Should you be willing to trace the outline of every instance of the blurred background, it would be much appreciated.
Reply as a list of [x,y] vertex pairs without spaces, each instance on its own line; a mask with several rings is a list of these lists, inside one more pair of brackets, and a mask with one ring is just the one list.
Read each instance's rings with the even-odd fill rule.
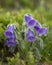
[[1,0],[3,1],[0,0],[0,7],[7,9],[7,8],[12,9],[17,9],[26,8],[35,9],[41,5],[45,7],[45,9],[50,9],[52,5],[52,0]]
[[52,0],[0,0],[0,8],[9,9],[13,10],[11,9],[15,10],[14,9],[18,10],[26,8],[30,8],[30,9],[34,10],[40,7],[40,6],[43,7],[44,7],[44,9],[48,11],[49,10],[52,8]]
[[[45,24],[44,25],[49,27],[48,37],[47,35],[47,37],[43,37],[44,44],[44,48],[43,51],[45,52],[42,52],[43,59],[39,61],[41,62],[39,63],[43,63],[39,65],[51,65],[52,65],[52,0],[0,0],[0,61],[2,56],[2,59],[3,57],[2,61],[5,62],[8,60],[6,60],[6,56],[8,52],[6,49],[8,49],[4,47],[6,46],[3,44],[5,40],[4,37],[4,35],[3,34],[6,28],[9,23],[14,23],[14,21],[18,22],[20,25],[23,21],[23,18],[24,14],[28,13],[33,15],[34,18],[38,20],[41,24]],[[7,57],[7,59],[11,59],[10,62],[11,60],[11,64],[4,64],[7,65],[11,65],[13,62],[13,65],[17,65],[17,64],[15,64],[17,62],[16,60],[15,62],[13,57],[12,59]],[[27,61],[30,63],[29,64],[25,64],[25,61],[21,61],[21,60],[17,63],[22,63],[20,64],[18,64],[18,65],[22,65],[21,64],[24,65],[32,65],[34,64],[30,64],[31,61]],[[0,65],[4,65],[1,61],[0,64]],[[17,57],[20,55],[18,54],[15,56]],[[38,65],[40,64],[36,64]]]
[[14,10],[14,9],[18,10],[26,8],[30,8],[30,9],[34,10],[41,6],[42,8],[43,6],[46,11],[51,10],[52,6],[52,0],[0,0],[0,8],[8,9],[11,10],[9,9]]

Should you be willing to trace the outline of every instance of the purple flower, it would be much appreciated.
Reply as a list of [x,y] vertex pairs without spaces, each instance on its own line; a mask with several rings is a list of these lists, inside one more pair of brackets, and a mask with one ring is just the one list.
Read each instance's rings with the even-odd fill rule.
[[25,17],[25,21],[26,21],[28,26],[31,27],[36,26],[36,25],[38,21],[34,19],[33,18],[30,14],[26,14]]
[[14,34],[13,37],[9,38],[6,43],[7,46],[9,47],[16,46],[16,38]]
[[33,27],[37,25],[37,20],[31,19],[28,24],[29,27]]
[[42,27],[40,23],[37,23],[36,27],[35,25],[34,27],[36,31],[39,31]]
[[44,28],[42,28],[38,31],[38,35],[41,36],[43,35],[46,36],[48,32],[48,28],[42,27]]
[[33,17],[29,14],[25,14],[25,21],[28,23],[32,18]]
[[7,29],[4,34],[4,35],[9,38],[13,36],[14,32],[14,26],[12,24],[10,27],[9,25]]
[[36,25],[38,26],[34,26],[34,27],[40,37],[41,36],[43,35],[46,36],[48,32],[48,28],[44,27],[40,26],[42,25]]
[[26,37],[29,42],[32,42],[36,40],[36,38],[33,32],[32,30],[31,32],[30,28],[27,33]]

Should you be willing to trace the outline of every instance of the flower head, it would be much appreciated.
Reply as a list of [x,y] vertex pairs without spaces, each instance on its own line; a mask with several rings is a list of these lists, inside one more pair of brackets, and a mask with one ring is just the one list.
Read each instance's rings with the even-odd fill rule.
[[32,27],[36,26],[36,25],[38,21],[33,18],[30,14],[26,14],[25,16],[25,20],[27,23],[28,27]]
[[34,26],[34,27],[36,31],[39,31],[42,27],[43,26],[39,23],[38,22],[36,26]]
[[28,23],[32,18],[33,17],[29,14],[25,14],[25,21]]
[[36,26],[34,26],[34,27],[40,37],[41,36],[43,35],[46,36],[48,32],[48,28],[44,27],[41,27],[43,26],[39,23],[38,22]]
[[29,29],[27,33],[26,37],[29,42],[32,42],[36,40],[36,38],[34,34],[34,32]]
[[4,35],[9,38],[13,36],[14,32],[14,26],[12,25],[10,26],[8,26],[6,31],[5,31]]
[[46,36],[48,32],[48,28],[42,27],[44,28],[42,28],[38,31],[38,35],[41,36],[43,35]]
[[13,37],[9,38],[6,43],[7,46],[9,47],[16,46],[16,38],[14,34]]
[[37,29],[36,30],[39,36],[43,36],[42,35],[46,36],[48,32],[48,28],[44,27],[37,26],[33,28]]

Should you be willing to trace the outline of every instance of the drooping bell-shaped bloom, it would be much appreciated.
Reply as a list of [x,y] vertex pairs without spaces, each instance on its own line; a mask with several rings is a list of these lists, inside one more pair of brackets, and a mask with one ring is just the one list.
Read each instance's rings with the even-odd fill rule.
[[37,26],[36,25],[38,21],[33,18],[30,14],[25,14],[25,21],[26,21],[28,26],[31,27]]
[[13,36],[14,32],[14,26],[12,25],[10,26],[8,26],[6,31],[5,31],[4,35],[9,38]]
[[25,14],[25,21],[28,23],[32,18],[33,17],[29,14]]
[[34,26],[34,27],[36,31],[39,31],[42,27],[43,26],[39,23],[38,22],[36,26]]
[[34,27],[40,37],[41,36],[43,35],[46,36],[48,32],[48,28],[44,27],[40,26],[42,25],[36,25],[38,26],[34,26]]
[[37,25],[37,20],[33,19],[31,19],[28,24],[29,27],[33,27]]
[[36,38],[34,34],[34,32],[29,29],[26,35],[26,39],[30,42],[32,42],[36,40]]
[[46,36],[48,32],[48,28],[44,27],[42,28],[38,31],[38,35],[41,36],[43,35]]
[[10,47],[16,46],[16,38],[14,34],[13,37],[9,38],[6,43],[7,46]]

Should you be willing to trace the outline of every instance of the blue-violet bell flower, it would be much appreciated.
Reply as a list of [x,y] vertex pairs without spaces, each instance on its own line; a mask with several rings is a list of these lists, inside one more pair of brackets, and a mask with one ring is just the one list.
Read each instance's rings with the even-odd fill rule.
[[38,31],[38,35],[41,36],[43,35],[46,36],[48,32],[48,28],[44,27],[42,28]]
[[40,26],[42,25],[40,24],[36,25],[38,26],[34,26],[34,27],[40,37],[41,36],[43,35],[46,36],[48,32],[48,28]]
[[16,46],[16,38],[14,34],[13,37],[9,38],[6,43],[6,44],[8,47],[12,47]]
[[8,26],[6,31],[5,31],[4,35],[9,38],[13,36],[14,32],[14,27],[15,26],[12,25]]
[[33,31],[29,29],[28,30],[28,31],[26,35],[26,39],[30,42],[32,42],[36,40],[36,36],[35,36]]
[[36,31],[39,31],[42,27],[43,26],[39,23],[38,22],[36,26],[34,26],[34,27]]
[[28,27],[32,27],[36,26],[36,25],[38,21],[33,18],[32,15],[28,14],[25,14],[25,20],[27,23]]

